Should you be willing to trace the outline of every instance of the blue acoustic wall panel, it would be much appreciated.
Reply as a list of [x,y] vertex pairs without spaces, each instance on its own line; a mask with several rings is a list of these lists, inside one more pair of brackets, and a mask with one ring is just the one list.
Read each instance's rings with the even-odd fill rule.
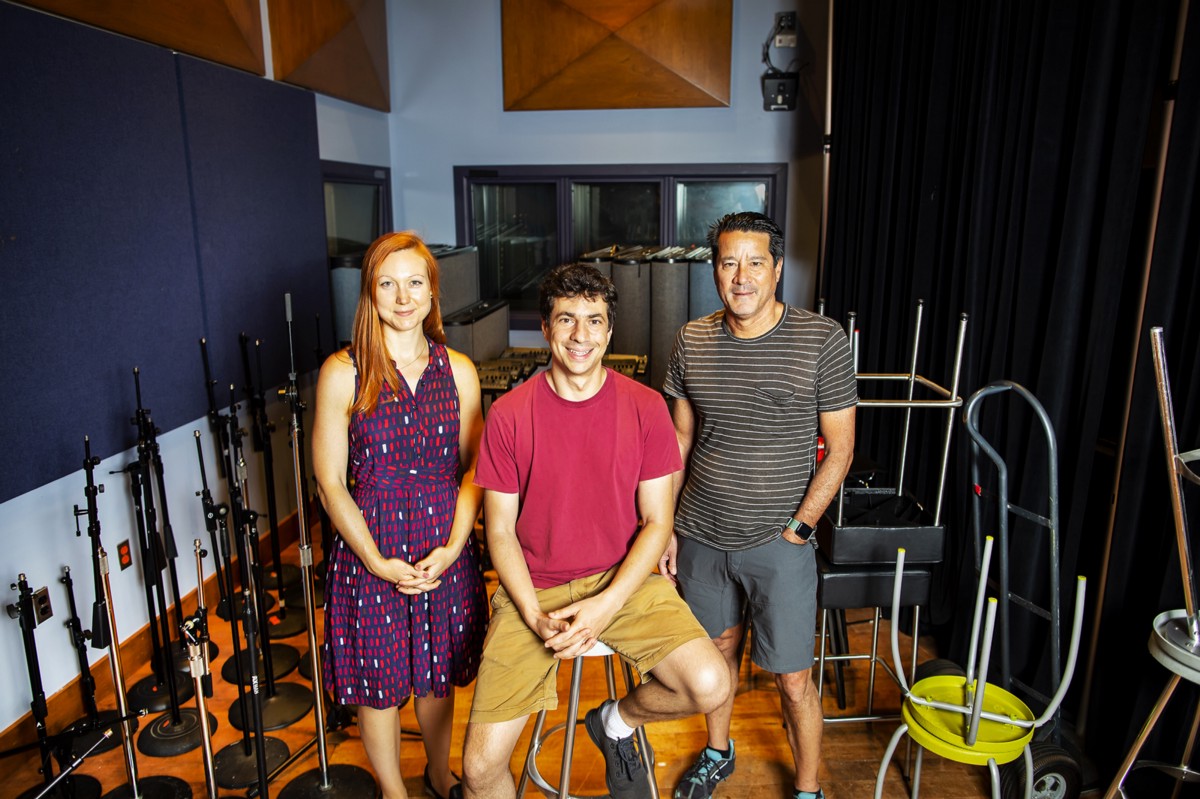
[[[311,93],[189,57],[179,56],[179,72],[192,183],[207,338],[214,379],[224,386],[216,398],[222,406],[229,402],[228,384],[236,384],[241,402],[243,382],[238,333],[262,340],[262,367],[267,387],[284,382],[289,368],[284,293],[292,293],[298,370],[314,369],[315,315],[320,313],[327,327],[331,316],[322,188],[314,99]],[[189,355],[200,370],[195,331]],[[332,343],[331,327],[323,336],[326,347]],[[202,381],[198,375],[193,384],[199,392]]]
[[0,502],[81,468],[84,434],[90,435],[95,455],[108,456],[135,444],[133,366],[143,370],[143,393],[158,425],[166,430],[201,414],[203,403],[178,391],[183,349],[193,344],[202,319],[174,55],[170,51],[0,2],[0,305],[0,350],[6,374],[0,404]]
[[215,379],[243,385],[237,334],[264,339],[262,363],[267,386],[281,383],[289,370],[283,293],[293,293],[299,371],[314,369],[315,315],[325,318],[324,343],[332,342],[322,194],[314,99],[310,93],[0,1],[0,305],[0,346],[7,377],[0,398],[0,503],[81,468],[84,434],[93,440],[93,454],[104,458],[135,445],[133,366],[141,369],[143,398],[160,430],[171,430],[201,417],[208,407],[197,339],[210,338]]

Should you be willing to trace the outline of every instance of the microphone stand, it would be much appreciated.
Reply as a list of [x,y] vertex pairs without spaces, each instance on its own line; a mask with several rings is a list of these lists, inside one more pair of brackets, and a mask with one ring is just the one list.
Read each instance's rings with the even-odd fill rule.
[[113,740],[114,728],[109,728],[104,730],[86,750],[67,766],[63,768],[59,775],[36,795],[33,799],[51,799],[58,795],[57,786],[78,768],[88,756],[97,752],[101,745]]
[[195,685],[194,690],[197,702],[197,709],[203,733],[202,758],[208,799],[218,799],[218,795],[211,742],[210,715],[207,710],[206,699],[213,696],[208,644],[207,611],[204,592],[203,559],[207,554],[201,547],[201,541],[198,537],[194,542],[194,548],[197,576],[197,610],[186,618],[181,629],[181,636],[186,646],[191,675]]
[[[91,671],[86,642],[92,637],[91,631],[84,631],[78,615],[71,569],[65,565],[60,581],[65,587],[70,615],[65,624],[70,634],[72,645],[76,650],[80,673],[80,687],[85,715],[67,727],[62,734],[72,738],[72,750],[85,749],[85,755],[107,752],[120,744],[120,739],[112,735],[112,726],[119,715],[114,711],[100,712],[96,702],[96,683]],[[80,537],[79,521],[76,515],[76,536]]]
[[215,393],[216,381],[212,378],[210,364],[207,351],[207,338],[201,337],[199,341],[203,367],[206,395],[208,403],[207,415],[210,427],[217,437],[219,451],[221,456],[218,462],[219,477],[226,478],[225,469],[225,463],[228,456],[228,443],[226,439],[226,429],[216,404]]
[[[315,576],[322,586],[325,576],[325,568],[329,553],[332,549],[333,527],[330,519],[323,505],[318,498],[316,504],[319,522],[321,526],[321,543],[323,559],[314,566]],[[321,342],[321,334],[320,315],[316,314],[316,345],[315,349],[318,371],[324,362],[325,356]],[[320,597],[320,604],[323,604],[323,597]],[[302,424],[302,414],[300,418]],[[311,538],[311,528],[309,532]]]
[[[258,561],[259,541],[257,529],[258,512],[246,507],[244,501],[246,494],[246,466],[242,451],[241,442],[244,435],[237,422],[238,405],[234,396],[235,388],[230,385],[231,412],[226,421],[229,425],[230,461],[227,465],[227,473],[236,477],[229,484],[235,543],[241,568],[243,590],[250,588],[249,597],[256,607],[255,625],[242,627],[248,641],[253,629],[262,637],[257,656],[252,656],[247,652],[246,673],[267,681],[268,696],[274,698],[277,694],[275,679],[293,671],[299,662],[299,652],[293,647],[279,643],[271,644],[261,623],[265,619],[269,601],[274,601],[262,588],[261,567]],[[281,704],[282,715],[275,715],[274,709],[268,715],[270,720],[266,729],[277,729],[292,723],[308,711],[304,708],[294,715],[298,707],[285,708]],[[245,719],[239,701],[230,707],[230,722],[236,726]]]
[[108,558],[101,541],[96,496],[104,488],[94,484],[94,468],[101,460],[91,455],[89,438],[85,436],[85,460],[88,530],[93,542],[96,570],[99,577],[99,590],[97,594],[97,613],[101,623],[95,628],[103,631],[98,637],[93,630],[93,645],[98,638],[106,641],[109,651],[109,662],[122,732],[122,744],[125,768],[128,782],[104,795],[103,799],[191,799],[192,793],[188,784],[176,777],[161,775],[139,779],[137,761],[133,743],[134,724],[131,719],[125,686],[115,611],[112,600]]
[[321,687],[321,670],[316,638],[314,575],[311,538],[307,522],[306,503],[307,481],[304,467],[302,413],[304,406],[298,392],[291,332],[292,324],[291,294],[285,294],[285,311],[289,334],[289,351],[291,362],[287,389],[280,392],[291,408],[290,433],[293,466],[297,496],[300,565],[304,592],[310,667],[312,675],[312,698],[315,715],[315,737],[292,757],[293,761],[315,743],[318,754],[318,767],[294,778],[279,795],[279,799],[338,799],[342,797],[374,797],[379,789],[372,775],[364,769],[348,764],[329,765],[325,735],[326,729],[323,691]]
[[[52,761],[55,757],[59,736],[50,736],[47,731],[46,722],[48,712],[38,657],[34,631],[39,622],[48,620],[52,614],[46,588],[38,589],[35,608],[35,593],[30,587],[25,574],[21,573],[11,588],[18,591],[18,603],[7,606],[7,612],[10,617],[18,620],[21,628],[28,674],[32,695],[31,709],[37,735],[40,752],[39,772],[43,775],[44,785],[33,788],[23,794],[29,796],[50,789],[54,782]],[[99,781],[91,777],[69,777],[63,784],[62,796],[82,796],[97,797],[101,791]]]
[[[262,381],[261,356],[261,340],[255,340],[255,349],[258,363],[259,385],[257,390],[252,376],[248,349],[249,337],[243,332],[238,336],[245,382],[244,390],[251,416],[252,441],[255,452],[261,452],[264,471],[268,524],[271,532],[270,549],[272,560],[271,568],[265,571],[263,586],[268,589],[281,589],[299,580],[299,570],[294,567],[288,568],[283,564],[279,536],[273,453],[271,434],[276,427],[268,419]],[[277,624],[268,630],[276,637],[288,637],[303,631],[294,621],[283,629]],[[281,594],[280,619],[287,619],[286,603]]]
[[[243,657],[237,619],[248,603],[239,598],[234,588],[233,554],[230,550],[229,535],[239,535],[230,531],[230,518],[235,530],[240,530],[241,519],[245,514],[241,504],[241,489],[232,462],[233,454],[228,445],[222,451],[222,470],[228,485],[230,504],[213,504],[204,470],[204,454],[200,448],[200,433],[196,430],[196,452],[200,462],[200,480],[204,486],[200,495],[204,504],[204,517],[217,542],[215,555],[218,582],[222,579],[227,600],[222,600],[227,613],[223,615],[219,606],[216,613],[229,621],[233,652],[221,670],[222,677],[237,686],[239,699],[243,708],[248,701],[247,686],[253,685],[257,691],[259,662],[257,656]],[[259,760],[263,761],[265,770],[288,759],[288,747],[281,739],[264,737],[260,728],[251,739],[250,725],[233,726],[241,731],[241,740],[230,744],[216,754],[212,763],[217,784],[224,788],[243,788],[259,780]],[[226,444],[230,427],[236,431],[236,405],[232,405],[229,418],[216,414],[221,426],[220,440]],[[252,634],[246,630],[247,644]]]
[[161,574],[156,571],[155,565],[158,561],[153,540],[150,536],[143,502],[145,479],[140,462],[133,462],[121,470],[130,476],[130,488],[139,545],[151,643],[151,660],[152,674],[135,684],[130,690],[130,701],[134,707],[151,712],[160,712],[178,704],[178,697],[175,693],[173,671],[170,662],[164,668],[164,656],[166,644],[163,640],[159,620],[166,612],[165,601],[156,604],[156,593],[161,595]]
[[[314,602],[319,608],[324,606],[325,555],[332,549],[332,524],[320,499],[314,477],[311,487],[305,476],[304,491],[297,490],[297,502],[304,501],[306,513],[302,518],[310,541],[313,541],[313,524],[307,512],[315,503],[320,526],[322,559],[315,563],[313,569]],[[301,605],[306,602],[301,584],[292,586],[285,592],[281,592],[281,600],[285,595],[290,604]],[[314,352],[318,369],[324,363],[325,357],[321,341],[320,315],[316,314],[316,334]],[[307,679],[314,679],[308,659],[303,659],[300,664],[299,673]],[[302,402],[300,408],[296,409],[300,429],[303,430],[303,416],[304,406]],[[302,467],[305,463],[302,437],[298,456]],[[294,360],[294,356],[291,350],[291,330],[289,326],[289,356]],[[285,396],[288,389],[280,389],[280,395]],[[335,728],[346,724],[335,724]],[[293,448],[297,445],[289,442]],[[294,361],[291,368],[295,370]]]

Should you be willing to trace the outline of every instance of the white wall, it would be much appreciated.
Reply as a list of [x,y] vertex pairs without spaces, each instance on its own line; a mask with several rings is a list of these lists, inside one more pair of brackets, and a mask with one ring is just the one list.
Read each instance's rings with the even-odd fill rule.
[[[526,112],[504,112],[500,3],[474,0],[388,0],[392,104],[391,141],[396,226],[414,229],[431,241],[455,241],[452,172],[455,165],[534,164],[789,162],[785,300],[809,306],[820,209],[820,119],[804,101],[797,112],[763,112],[760,84],[762,44],[771,29],[776,11],[798,9],[795,0],[734,0],[732,98],[729,108]],[[823,63],[815,63],[803,80],[823,90]],[[801,16],[824,19],[821,9],[809,9]],[[814,61],[803,46],[796,51]],[[823,53],[824,31],[817,37]]]
[[316,93],[316,105],[320,159],[375,166],[390,166],[389,130],[389,115],[385,113]]

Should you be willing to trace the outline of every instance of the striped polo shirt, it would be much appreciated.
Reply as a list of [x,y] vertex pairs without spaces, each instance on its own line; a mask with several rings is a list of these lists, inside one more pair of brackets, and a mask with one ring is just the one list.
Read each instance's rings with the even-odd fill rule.
[[787,305],[779,323],[764,335],[751,339],[736,339],[725,327],[723,310],[687,323],[677,335],[664,386],[665,394],[690,401],[696,418],[686,483],[676,510],[675,532],[722,550],[738,550],[760,545],[778,536],[786,520],[798,509],[816,464],[818,414],[847,408],[857,403],[856,381],[847,336],[833,320]]

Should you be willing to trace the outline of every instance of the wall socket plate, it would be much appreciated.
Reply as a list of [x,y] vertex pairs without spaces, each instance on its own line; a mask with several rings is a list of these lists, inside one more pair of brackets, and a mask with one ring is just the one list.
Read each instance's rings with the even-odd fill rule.
[[763,110],[768,111],[790,111],[796,108],[799,72],[768,72],[762,76]]
[[773,40],[773,45],[777,48],[794,48],[798,46],[797,31],[797,21],[795,12],[777,12],[775,16],[775,27],[776,33]]

